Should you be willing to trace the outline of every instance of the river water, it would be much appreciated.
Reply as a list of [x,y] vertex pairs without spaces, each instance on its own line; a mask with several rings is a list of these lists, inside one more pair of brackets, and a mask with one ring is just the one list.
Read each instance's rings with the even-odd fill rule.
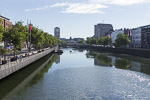
[[69,48],[63,49],[64,53],[61,55],[51,54],[32,64],[27,67],[8,77],[0,81],[0,100],[150,100],[150,60],[148,59],[132,56],[116,54],[109,53],[103,52],[98,52],[83,50],[77,50]]

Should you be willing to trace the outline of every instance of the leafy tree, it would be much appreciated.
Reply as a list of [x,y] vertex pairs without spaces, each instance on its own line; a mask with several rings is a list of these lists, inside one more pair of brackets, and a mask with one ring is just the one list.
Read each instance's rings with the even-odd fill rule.
[[33,26],[32,27],[32,32],[31,30],[32,36],[32,42],[31,42],[36,49],[41,49],[39,48],[47,47],[55,45],[59,43],[59,40],[55,37],[45,32],[44,32],[41,30]]
[[81,40],[77,42],[80,44],[84,44],[84,40]]
[[0,55],[2,55],[2,59],[3,57],[5,61],[6,59],[6,54],[10,51],[4,48],[1,49],[0,50]]
[[61,42],[61,44],[66,44],[68,43],[64,40],[63,40],[59,42]]
[[92,38],[91,40],[91,44],[97,44],[97,39],[96,38]]
[[128,35],[123,34],[119,33],[121,34],[118,34],[116,39],[115,42],[115,46],[119,47],[124,46],[126,46],[130,41],[128,37]]
[[100,37],[97,42],[100,46],[102,43]]
[[[19,50],[23,49],[22,48],[22,43],[24,43],[26,41],[27,37],[26,38],[27,34],[27,28],[24,26],[23,26],[22,22],[17,22],[17,23],[6,32],[5,32],[4,36],[4,40],[6,40],[10,42],[8,43],[12,43],[14,48],[18,49]],[[14,50],[14,56],[16,52]]]
[[89,38],[87,38],[86,43],[91,45],[91,39]]
[[107,36],[103,36],[105,37],[101,37],[100,40],[102,45],[107,45],[111,43],[112,43],[112,38],[111,38]]
[[[1,42],[3,37],[4,27],[0,24],[0,42]],[[1,23],[2,19],[0,19],[0,23]]]

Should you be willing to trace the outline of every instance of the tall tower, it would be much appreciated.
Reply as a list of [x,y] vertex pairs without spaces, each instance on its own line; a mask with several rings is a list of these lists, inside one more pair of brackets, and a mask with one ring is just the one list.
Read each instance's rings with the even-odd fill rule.
[[59,27],[55,27],[54,32],[54,36],[58,39],[60,39],[60,28]]

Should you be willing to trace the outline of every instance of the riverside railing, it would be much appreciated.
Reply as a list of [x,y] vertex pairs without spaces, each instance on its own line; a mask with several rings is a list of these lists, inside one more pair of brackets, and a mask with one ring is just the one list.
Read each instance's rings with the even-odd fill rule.
[[0,80],[15,72],[28,65],[45,56],[50,53],[56,49],[56,47],[52,48],[48,48],[43,51],[44,52],[37,53],[33,55],[20,59],[17,60],[12,62],[7,62],[9,63],[0,66]]

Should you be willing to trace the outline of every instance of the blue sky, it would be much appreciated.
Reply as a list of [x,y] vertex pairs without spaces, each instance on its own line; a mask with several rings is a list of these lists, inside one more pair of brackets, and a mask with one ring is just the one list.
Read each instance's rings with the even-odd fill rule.
[[103,23],[103,19],[105,23],[109,23],[113,25],[114,29],[127,28],[134,28],[136,27],[145,25],[150,24],[150,0],[1,0],[0,5],[1,5],[0,10],[0,14],[6,17],[7,17],[14,23],[21,20],[26,24],[28,19],[36,26],[44,31],[49,33],[53,35],[54,33],[54,27],[58,26],[61,30],[61,37],[67,37],[65,38],[74,37],[82,37],[84,38],[89,37],[94,35],[94,25],[98,23]]

